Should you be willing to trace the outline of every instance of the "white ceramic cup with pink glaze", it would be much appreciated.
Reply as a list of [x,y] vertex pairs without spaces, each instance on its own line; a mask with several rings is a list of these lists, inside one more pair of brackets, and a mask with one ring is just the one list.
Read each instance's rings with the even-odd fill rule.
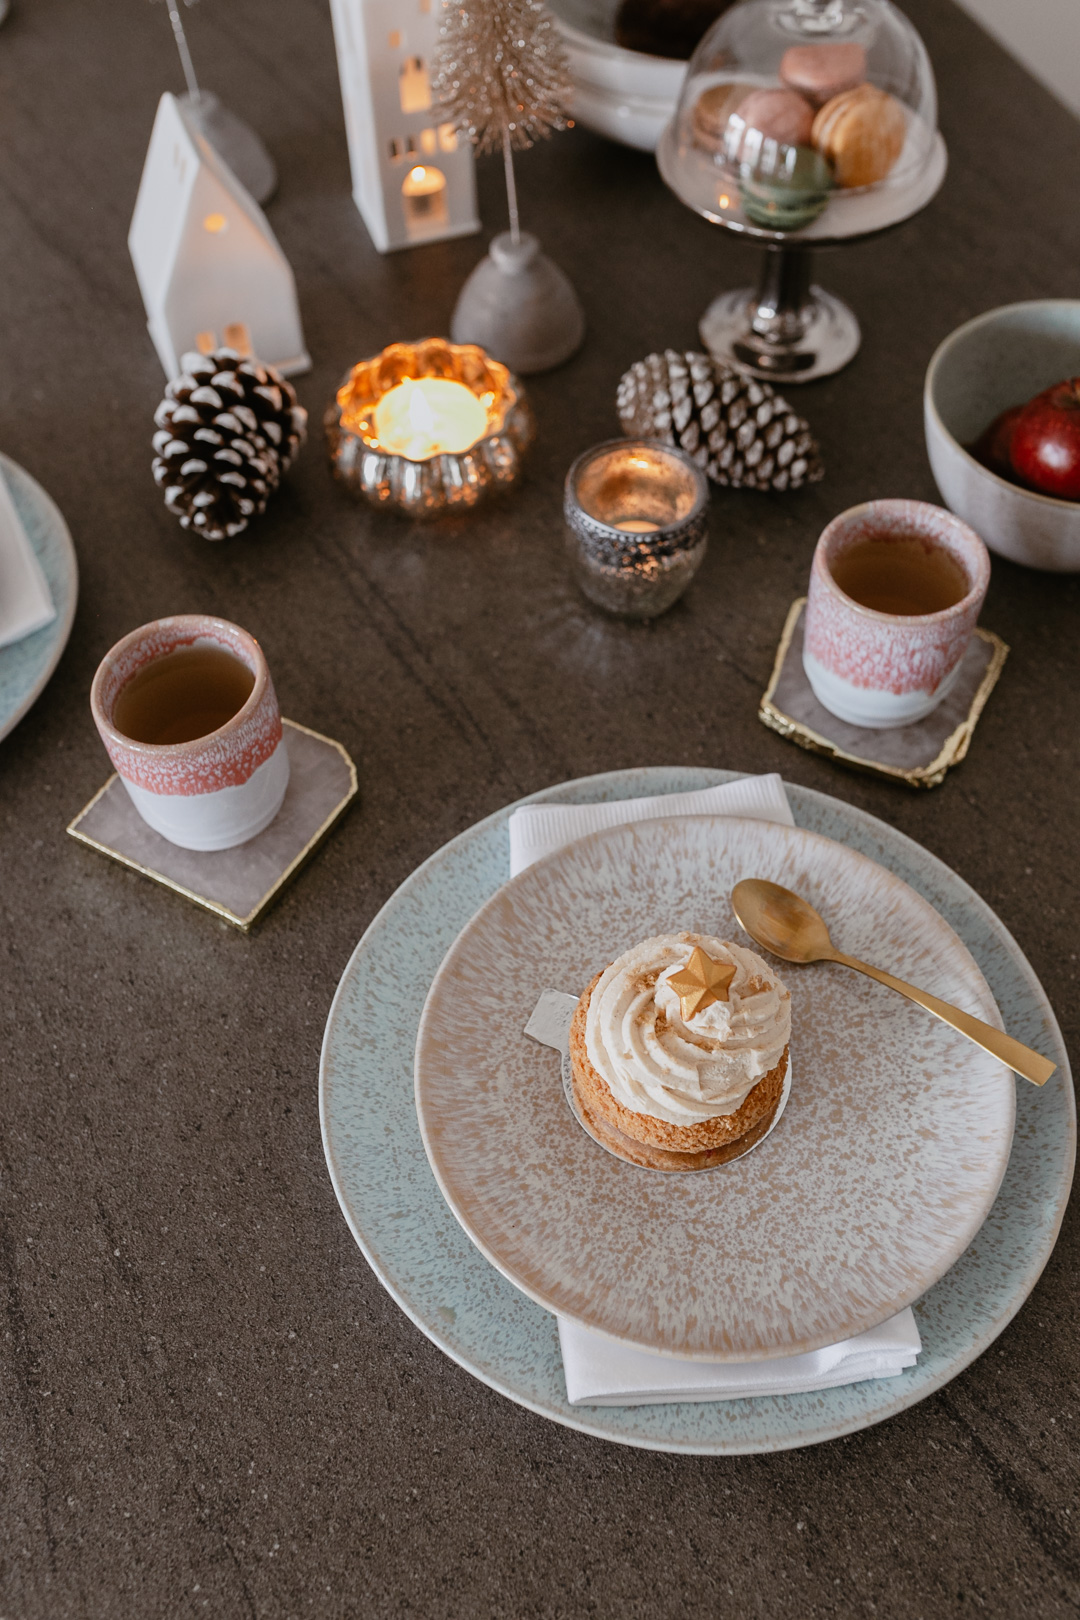
[[[157,620],[128,634],[107,653],[95,675],[91,696],[92,713],[105,747],[138,813],[149,826],[176,846],[199,851],[224,850],[244,843],[266,828],[280,809],[289,780],[289,761],[278,703],[264,654],[253,636],[229,621],[206,615],[180,615]],[[133,678],[170,654],[187,648],[223,650],[244,665],[254,678],[250,693],[228,720],[206,734],[181,742],[146,742],[124,735],[115,722],[118,700]]]
[[[989,583],[990,563],[986,545],[972,529],[948,511],[924,502],[891,499],[868,502],[842,513],[825,528],[815,549],[805,618],[803,664],[810,685],[821,704],[841,720],[868,729],[891,729],[914,723],[933,711],[954,685]],[[905,544],[907,558],[925,556],[931,569],[955,565],[961,597],[939,611],[905,614],[880,611],[861,604],[838,585],[833,570],[844,572],[844,555],[868,541]],[[932,554],[946,552],[944,564]]]

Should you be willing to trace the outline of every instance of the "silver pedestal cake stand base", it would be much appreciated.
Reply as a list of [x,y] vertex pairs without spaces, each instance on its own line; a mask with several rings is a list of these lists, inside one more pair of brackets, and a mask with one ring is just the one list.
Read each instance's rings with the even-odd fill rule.
[[766,249],[762,280],[757,288],[744,288],[722,294],[709,305],[699,325],[702,341],[715,359],[758,377],[775,381],[807,382],[839,371],[855,357],[861,342],[860,326],[852,310],[839,298],[810,283],[810,255],[807,250]]
[[716,359],[760,378],[788,384],[806,382],[838,372],[854,358],[860,345],[860,329],[855,315],[842,301],[811,283],[812,251],[870,239],[901,224],[925,208],[939,190],[947,171],[947,152],[941,135],[934,131],[923,162],[892,183],[832,193],[822,214],[795,233],[764,229],[748,217],[732,186],[707,152],[681,146],[674,120],[663,132],[656,151],[661,176],[679,199],[708,221],[765,248],[762,276],[756,289],[741,288],[714,299],[700,322],[701,339]]

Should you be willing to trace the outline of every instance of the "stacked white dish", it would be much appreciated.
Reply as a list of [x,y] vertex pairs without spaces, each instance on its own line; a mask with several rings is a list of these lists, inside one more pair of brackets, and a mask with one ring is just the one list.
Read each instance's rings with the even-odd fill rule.
[[[506,885],[509,807],[461,835],[419,867],[373,922],[347,967],[330,1013],[322,1052],[320,1108],[329,1171],[351,1231],[383,1285],[428,1338],[482,1381],[532,1411],[598,1437],[652,1449],[713,1455],[782,1450],[847,1434],[895,1414],[938,1389],[993,1343],[1032,1289],[1053,1247],[1068,1197],[1075,1145],[1075,1107],[1065,1048],[1048,1002],[1031,968],[998,919],[956,875],[901,833],[840,801],[789,784],[785,789],[798,825],[871,858],[920,891],[945,921],[955,924],[984,966],[1008,1027],[1028,1042],[1047,1042],[1061,1069],[1042,1090],[1023,1085],[1016,1098],[1018,1126],[1002,1191],[979,1237],[916,1306],[923,1351],[905,1374],[795,1396],[581,1408],[568,1401],[556,1319],[510,1282],[472,1241],[443,1199],[424,1150],[414,1102],[414,1059],[420,1004],[416,989],[431,982],[462,928]],[[530,803],[562,807],[702,790],[735,780],[731,772],[651,768],[587,778],[548,789]],[[543,978],[566,965],[536,962]],[[687,1363],[696,1378],[708,1362]],[[810,1095],[800,1080],[800,1111]]]
[[581,124],[616,141],[641,150],[654,151],[663,130],[673,115],[688,64],[627,49],[614,42],[614,20],[619,0],[552,0],[552,9],[566,46],[574,87],[573,115]]

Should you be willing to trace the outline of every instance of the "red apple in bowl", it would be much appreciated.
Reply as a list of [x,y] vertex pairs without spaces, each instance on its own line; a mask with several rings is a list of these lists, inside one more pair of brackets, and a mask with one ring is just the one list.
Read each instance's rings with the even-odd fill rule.
[[995,448],[1005,437],[1009,462],[1015,474],[1030,487],[1042,493],[1066,500],[1080,500],[1080,376],[1056,384],[1035,397],[1017,413],[1009,431],[1005,426],[1005,416],[994,423],[985,438],[994,436]]
[[1025,407],[1019,405],[1011,407],[999,415],[970,447],[970,452],[982,465],[999,476],[1015,481],[1015,472],[1010,457],[1010,447],[1014,428]]

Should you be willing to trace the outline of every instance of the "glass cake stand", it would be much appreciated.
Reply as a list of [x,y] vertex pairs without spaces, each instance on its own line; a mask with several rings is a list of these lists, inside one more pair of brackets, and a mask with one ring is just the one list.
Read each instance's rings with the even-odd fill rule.
[[867,239],[904,223],[930,202],[945,179],[948,156],[937,126],[936,88],[930,62],[917,32],[889,0],[741,0],[709,30],[691,61],[675,115],[661,137],[656,156],[662,177],[681,201],[714,224],[765,247],[759,285],[722,294],[708,307],[700,323],[701,339],[716,358],[762,378],[796,383],[832,374],[853,360],[861,342],[858,321],[846,303],[812,283],[813,250]]

